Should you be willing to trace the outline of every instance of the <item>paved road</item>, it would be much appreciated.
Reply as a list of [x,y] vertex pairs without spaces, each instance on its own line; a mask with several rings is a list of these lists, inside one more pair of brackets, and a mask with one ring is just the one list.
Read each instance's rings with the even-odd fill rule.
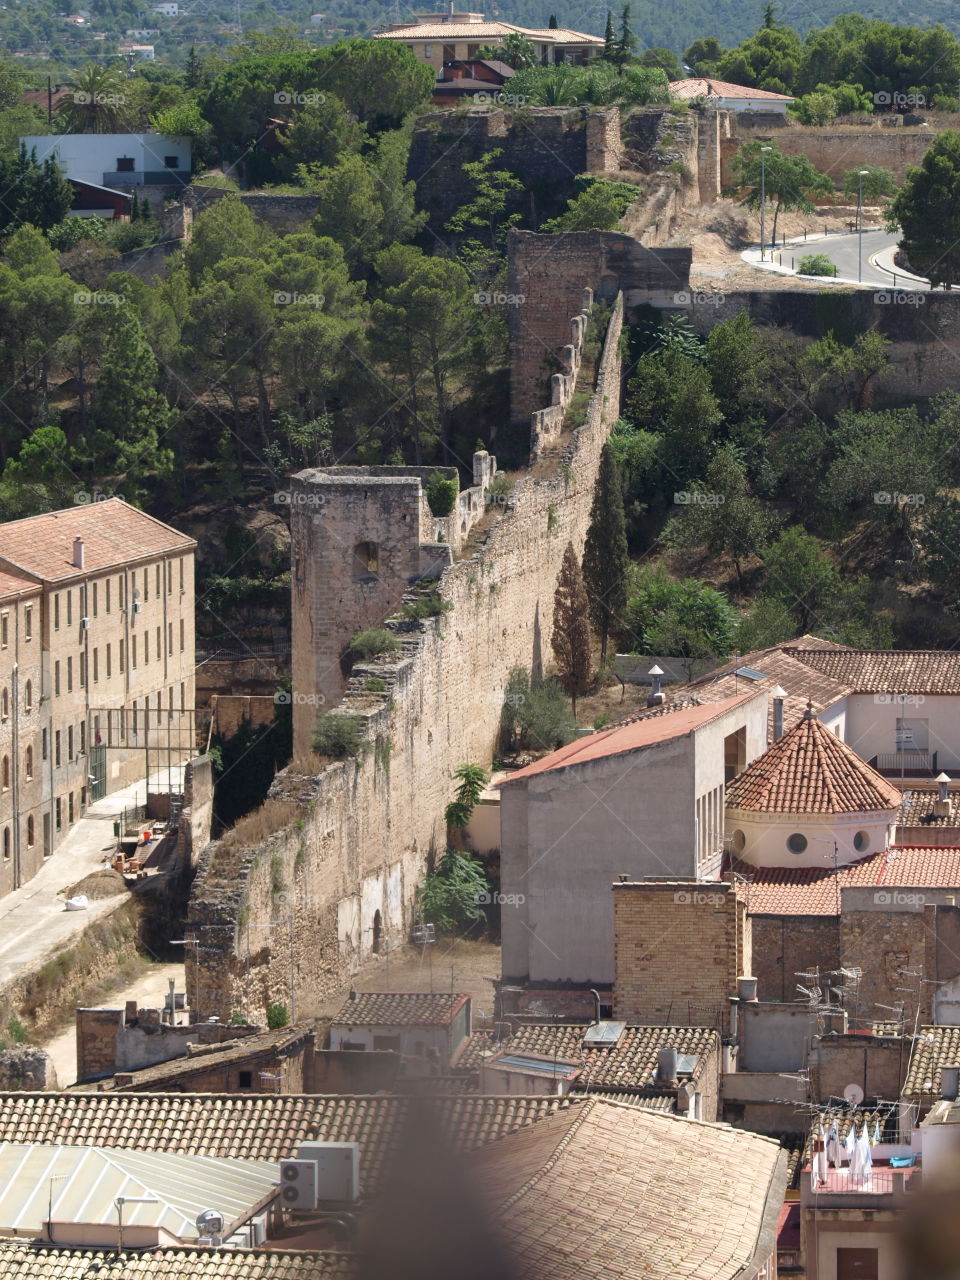
[[[891,287],[894,280],[890,273],[871,265],[870,258],[882,250],[894,247],[900,238],[898,233],[888,233],[884,231],[866,231],[862,234],[862,276],[858,276],[858,241],[861,237],[849,234],[827,236],[804,245],[788,245],[776,251],[778,262],[782,258],[784,265],[789,265],[791,258],[796,262],[806,253],[827,255],[837,267],[839,276],[851,280],[862,279],[863,283]],[[897,287],[913,291],[928,289],[928,285],[909,280],[897,280]]]

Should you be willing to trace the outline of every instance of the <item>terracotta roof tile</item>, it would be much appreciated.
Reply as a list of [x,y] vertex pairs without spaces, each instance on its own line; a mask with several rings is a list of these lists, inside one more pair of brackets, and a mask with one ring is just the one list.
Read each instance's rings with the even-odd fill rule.
[[904,846],[872,855],[843,867],[835,874],[832,869],[808,868],[760,868],[734,861],[730,867],[737,872],[736,891],[751,915],[837,915],[842,891],[845,887],[933,888],[960,889],[960,848]]
[[[960,1026],[923,1026],[916,1035],[903,1092],[914,1097],[924,1094],[938,1096],[940,1091],[940,1070],[943,1066],[960,1065]],[[925,1088],[928,1081],[931,1087]]]
[[798,648],[792,651],[797,659],[809,667],[850,686],[859,693],[914,694],[960,694],[960,652],[944,650],[887,651]]
[[716,1031],[705,1027],[627,1026],[617,1044],[608,1048],[585,1046],[582,1041],[590,1023],[575,1024],[537,1024],[520,1026],[500,1047],[502,1051],[512,1054],[537,1053],[582,1062],[585,1074],[581,1082],[592,1087],[611,1087],[634,1090],[650,1088],[656,1084],[656,1068],[659,1049],[671,1044],[680,1054],[697,1055],[698,1061],[692,1074],[695,1078],[704,1067],[711,1052],[719,1052],[719,1039]]
[[24,593],[33,594],[39,593],[42,588],[38,583],[22,578],[10,573],[0,571],[0,599],[4,599]]
[[853,813],[895,809],[901,804],[901,792],[861,759],[856,752],[822,724],[811,712],[752,762],[726,786],[726,805],[728,809],[770,813]]
[[362,992],[346,1000],[332,1021],[332,1026],[399,1026],[447,1026],[468,997],[461,993]]
[[[117,566],[129,561],[175,551],[185,551],[196,546],[196,541],[117,498],[107,500],[0,524],[0,559],[17,570],[45,581],[55,581]],[[77,535],[84,539],[85,568],[82,572],[73,566],[73,544]]]
[[756,694],[752,691],[705,705],[684,706],[679,709],[669,708],[666,714],[644,715],[619,725],[586,735],[501,779],[495,786],[502,787],[535,775],[581,765],[651,746],[679,737],[686,736],[727,712],[751,700]]
[[776,1223],[786,1184],[786,1159],[775,1141],[727,1126],[700,1122],[592,1098],[574,1112],[553,1117],[527,1132],[516,1134],[486,1148],[473,1161],[481,1190],[513,1247],[515,1265],[522,1280],[618,1280],[641,1275],[647,1280],[729,1280],[765,1260],[775,1246]]
[[694,77],[687,79],[670,82],[668,88],[673,97],[690,98],[705,96],[712,97],[723,97],[788,102],[795,101],[793,97],[786,95],[704,77]]
[[334,1252],[303,1253],[225,1249],[166,1248],[125,1254],[119,1271],[116,1251],[55,1248],[34,1248],[25,1242],[0,1242],[0,1275],[27,1280],[86,1280],[95,1275],[113,1275],[118,1280],[165,1280],[169,1277],[188,1277],[192,1280],[337,1280],[357,1275],[357,1255]]
[[[365,1193],[375,1188],[403,1126],[408,1102],[404,1097],[388,1095],[285,1095],[80,1093],[0,1093],[0,1140],[18,1143],[45,1142],[174,1151],[212,1156],[276,1160],[294,1155],[299,1144],[306,1140],[360,1142],[361,1174]],[[460,1150],[468,1151],[577,1103],[552,1097],[487,1097],[459,1094],[436,1098],[437,1111],[447,1132]]]
[[956,827],[960,826],[960,790],[947,791],[947,813],[939,816],[933,812],[933,804],[938,798],[938,790],[934,788],[915,788],[904,791],[902,801],[896,820],[898,826],[924,826],[932,829]]

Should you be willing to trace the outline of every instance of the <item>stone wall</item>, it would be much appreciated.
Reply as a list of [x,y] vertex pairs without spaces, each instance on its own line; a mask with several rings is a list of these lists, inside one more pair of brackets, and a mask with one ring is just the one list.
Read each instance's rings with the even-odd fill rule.
[[752,916],[753,974],[758,980],[757,994],[760,1001],[789,1001],[796,996],[797,973],[812,971],[818,964],[822,970],[839,968],[840,962],[840,948],[837,916]]
[[279,194],[267,192],[232,192],[219,188],[194,186],[185,189],[184,200],[195,216],[229,194],[237,194],[245,207],[259,219],[265,222],[276,232],[281,235],[302,230],[316,216],[320,206],[320,196],[315,194]]
[[[791,155],[804,154],[818,170],[838,182],[848,170],[866,167],[882,167],[892,170],[898,182],[902,182],[909,167],[918,165],[937,133],[933,128],[882,128],[878,120],[874,126],[834,126],[822,128],[797,126],[777,128],[774,142],[781,152]],[[759,137],[758,129],[747,126],[733,113],[731,137],[721,139],[721,180],[724,187],[732,182],[730,162],[742,144]]]
[[184,800],[178,823],[176,865],[180,868],[195,867],[201,851],[209,842],[212,828],[214,797],[213,761],[205,755],[188,760],[184,773],[183,792]]
[[815,1041],[809,1057],[810,1075],[813,1101],[823,1102],[842,1096],[845,1086],[853,1082],[862,1088],[866,1099],[882,1098],[893,1099],[899,1098],[911,1056],[912,1040],[905,1037],[878,1037],[859,1034],[834,1035],[828,1034]]
[[58,1090],[56,1071],[52,1060],[46,1051],[31,1045],[20,1045],[0,1051],[0,1089],[4,1092],[36,1092],[44,1090]]
[[[267,1003],[284,1003],[294,1020],[312,1012],[320,997],[340,991],[350,973],[373,953],[374,938],[385,948],[404,940],[413,918],[414,891],[428,865],[444,845],[443,810],[453,791],[452,771],[465,760],[490,764],[505,690],[512,667],[542,671],[549,663],[553,596],[564,549],[571,540],[579,553],[587,527],[600,452],[618,412],[622,302],[615,302],[599,366],[598,392],[590,399],[584,424],[563,438],[553,466],[542,465],[517,478],[507,503],[491,509],[456,561],[443,570],[438,589],[450,608],[442,617],[391,624],[402,641],[402,652],[355,669],[333,714],[358,717],[368,746],[359,757],[327,765],[318,773],[290,768],[278,776],[264,810],[202,855],[190,905],[187,934],[199,939],[188,960],[190,991],[200,986],[204,1013],[261,1015]],[[331,515],[351,552],[358,541],[393,539],[410,550],[410,535],[399,532],[405,514],[409,522],[420,520],[422,487],[418,477],[398,468],[396,505],[366,507],[359,474],[356,493],[323,505],[320,527],[311,523],[318,510],[303,502],[292,506],[294,618],[311,616],[321,627],[323,582],[303,555],[315,528],[321,527]],[[307,726],[326,705],[319,702],[325,677],[310,655],[311,636],[294,632],[294,707],[305,707]],[[390,597],[363,616],[341,617],[337,626],[379,625],[397,605]],[[562,327],[579,308],[583,283],[576,290]],[[373,675],[383,682],[383,692],[363,689]]]
[[749,971],[750,959],[750,924],[732,886],[721,882],[630,882],[613,884],[615,977],[614,988],[614,1017],[643,1024],[724,1027],[731,997],[737,991],[737,976]]

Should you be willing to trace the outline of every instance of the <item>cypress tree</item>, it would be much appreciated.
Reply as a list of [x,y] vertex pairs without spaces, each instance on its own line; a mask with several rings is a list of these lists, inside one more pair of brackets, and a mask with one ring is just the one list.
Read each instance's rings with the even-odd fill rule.
[[550,14],[549,19],[548,25],[548,29],[554,30],[558,29],[558,23],[557,18],[555,14]]
[[622,488],[616,461],[608,442],[603,446],[583,558],[583,573],[589,604],[590,619],[601,641],[601,666],[605,665],[609,638],[621,625],[626,603],[626,579],[629,562]]
[[610,62],[615,61],[616,45],[616,41],[613,24],[612,12],[608,8],[604,37],[604,46],[602,56],[602,60]]
[[635,52],[637,41],[631,27],[631,7],[629,3],[624,5],[622,10],[620,35],[616,42],[615,60],[621,73],[625,65],[633,60]]
[[552,646],[560,681],[572,701],[573,710],[575,715],[577,696],[588,689],[591,677],[591,638],[588,618],[589,602],[581,570],[572,543],[568,543],[558,578],[554,599]]

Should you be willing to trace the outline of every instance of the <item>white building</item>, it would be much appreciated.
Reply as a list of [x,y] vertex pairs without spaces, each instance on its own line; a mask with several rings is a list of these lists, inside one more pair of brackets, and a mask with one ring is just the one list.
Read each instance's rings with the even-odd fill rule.
[[167,2],[166,1],[153,6],[152,12],[167,17],[174,17],[178,16],[180,11],[178,3],[172,2]]
[[56,160],[67,178],[94,186],[116,188],[151,185],[164,186],[186,186],[191,180],[191,145],[189,140],[150,133],[120,133],[116,134],[66,134],[47,136],[25,136],[20,139],[29,152],[35,150],[39,162],[51,156]]
[[671,82],[668,87],[672,98],[686,100],[702,98],[717,108],[739,112],[750,111],[774,112],[785,115],[787,108],[797,100],[791,96],[703,77],[693,77],[688,79]]
[[148,61],[155,60],[155,47],[152,45],[121,42],[117,48],[121,56],[128,56]]

